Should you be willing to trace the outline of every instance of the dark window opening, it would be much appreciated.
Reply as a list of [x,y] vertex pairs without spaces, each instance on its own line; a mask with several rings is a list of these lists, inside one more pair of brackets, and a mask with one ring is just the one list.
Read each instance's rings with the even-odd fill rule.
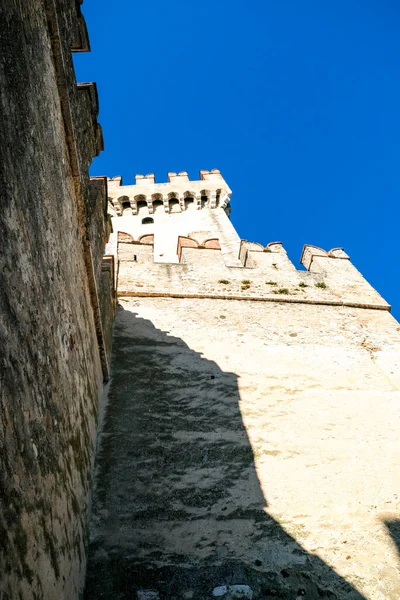
[[161,200],[157,200],[153,202],[153,208],[154,212],[161,211],[163,207],[163,201]]
[[192,197],[187,197],[185,200],[185,209],[192,208],[194,204],[194,198]]
[[132,214],[131,210],[131,206],[129,201],[123,201],[121,204],[121,208],[122,214]]
[[142,224],[149,224],[154,223],[154,222],[153,218],[149,217],[142,219]]
[[180,207],[178,199],[174,198],[173,198],[169,200],[169,212],[172,213],[180,212]]

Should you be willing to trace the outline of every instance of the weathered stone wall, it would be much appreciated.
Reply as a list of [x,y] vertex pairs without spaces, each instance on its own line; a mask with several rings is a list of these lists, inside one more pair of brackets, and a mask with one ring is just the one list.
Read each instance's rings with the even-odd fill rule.
[[107,366],[103,324],[110,323],[113,307],[113,293],[108,291],[109,303],[99,297],[102,281],[100,258],[103,253],[106,228],[103,197],[100,212],[91,202],[87,167],[101,148],[101,131],[96,121],[97,110],[94,86],[76,88],[70,49],[84,50],[88,48],[85,25],[77,2],[70,0],[11,0],[1,4],[0,65],[0,136],[1,140],[0,181],[1,208],[0,215],[0,315],[0,595],[3,600],[40,598],[75,599],[82,590],[86,556],[87,512],[98,403]]
[[400,478],[398,466],[400,414],[400,326],[386,310],[242,300],[171,298],[121,298],[115,329],[111,384],[98,464],[86,598],[150,599],[158,597],[142,590],[151,590],[161,598],[212,599],[214,587],[223,598],[252,597],[248,588],[225,590],[219,586],[249,585],[254,598],[318,598],[396,600],[400,594],[397,545]]
[[[119,296],[149,295],[210,297],[232,299],[237,298],[265,301],[281,301],[289,303],[341,304],[370,306],[388,310],[389,306],[378,293],[363,277],[347,258],[337,258],[330,256],[316,256],[310,265],[310,271],[298,271],[289,260],[281,244],[271,244],[267,251],[259,251],[249,250],[245,267],[233,268],[226,265],[221,251],[212,249],[182,248],[181,264],[158,264],[148,260],[148,249],[143,256],[142,244],[119,242],[118,247],[119,266],[118,289]],[[132,260],[135,254],[138,260]]]
[[[364,279],[341,248],[325,251],[306,244],[300,260],[307,270],[296,270],[280,243],[239,242],[227,216],[230,206],[221,206],[203,181],[189,182],[183,173],[166,184],[154,184],[152,176],[137,180],[136,186],[121,186],[120,179],[109,183],[114,232],[107,251],[118,255],[118,291],[120,308],[115,327],[111,383],[98,460],[86,598],[90,600],[100,597],[141,600],[235,598],[344,599],[398,600],[400,590],[397,548],[400,544],[398,512],[399,477],[398,468],[400,413],[400,325],[390,316],[388,303]],[[198,191],[196,206],[184,204],[186,190]],[[205,238],[214,236],[213,248],[205,248]],[[183,200],[171,203],[171,192]],[[141,222],[150,214],[155,223]]]
[[87,195],[86,218],[86,233],[88,241],[90,259],[93,272],[93,298],[98,304],[99,317],[97,327],[100,332],[100,341],[103,351],[103,359],[107,369],[106,375],[108,376],[108,364],[111,351],[112,333],[112,326],[116,303],[115,259],[113,255],[104,255],[106,243],[109,239],[112,230],[111,219],[107,212],[107,178],[97,177],[90,180],[90,190]]

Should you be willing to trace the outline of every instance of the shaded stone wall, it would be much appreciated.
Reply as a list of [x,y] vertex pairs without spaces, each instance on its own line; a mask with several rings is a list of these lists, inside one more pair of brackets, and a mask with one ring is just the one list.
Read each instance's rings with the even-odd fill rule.
[[[300,260],[307,270],[297,270],[278,241],[264,246],[243,240],[235,246],[235,265],[224,255],[224,231],[230,236],[231,227],[224,207],[204,199],[203,180],[189,183],[179,174],[183,201],[186,185],[199,189],[197,209],[169,203],[176,176],[170,174],[168,184],[154,184],[151,174],[134,186],[122,186],[117,178],[110,186],[114,231],[108,250],[118,256],[119,310],[114,331],[112,376],[97,462],[86,599],[188,600],[284,598],[290,600],[329,598],[339,600],[397,600],[400,593],[398,550],[400,544],[398,506],[400,483],[398,468],[400,413],[400,326],[390,315],[390,307],[352,264],[342,248],[327,251],[306,244]],[[173,231],[180,250],[173,260],[159,261],[158,251]],[[202,241],[211,234],[221,242],[208,249]],[[154,209],[162,186],[165,204]],[[148,188],[145,207],[137,188]],[[142,223],[142,215],[154,215],[154,224]],[[209,226],[218,214],[218,227]]]
[[[107,235],[105,215],[106,187],[95,193],[96,201],[92,202],[87,167],[102,147],[101,130],[97,123],[97,103],[94,85],[76,88],[70,49],[88,50],[86,30],[78,2],[70,0],[11,0],[1,4],[0,65],[0,136],[1,140],[0,181],[1,208],[0,213],[0,274],[0,595],[3,600],[40,598],[75,599],[82,590],[86,554],[87,514],[98,405],[102,390],[103,377],[107,375],[107,351],[104,328],[110,328],[114,300],[112,267],[102,272],[102,256]],[[107,288],[107,302],[99,296],[102,288]]]
[[86,599],[207,599],[258,598],[374,600],[394,600],[399,597],[398,528],[400,393],[399,388],[400,326],[386,310],[242,300],[171,298],[121,298],[115,327],[111,385],[98,458]]

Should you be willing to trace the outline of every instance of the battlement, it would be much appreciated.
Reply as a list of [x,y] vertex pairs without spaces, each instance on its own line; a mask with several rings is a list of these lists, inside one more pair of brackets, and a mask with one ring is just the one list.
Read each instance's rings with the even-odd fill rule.
[[[361,305],[385,309],[391,308],[355,268],[343,248],[334,248],[328,251],[309,244],[304,245],[300,261],[307,271],[297,269],[288,256],[281,242],[271,242],[264,246],[259,243],[240,239],[228,217],[226,208],[232,192],[218,169],[209,171],[200,170],[200,180],[190,181],[187,172],[169,172],[167,183],[156,183],[154,174],[136,175],[135,185],[123,186],[121,176],[108,179],[109,210],[113,216],[113,247],[120,260],[118,294],[127,295],[145,294],[147,290],[150,294],[175,295],[197,294],[208,297],[300,303]],[[169,269],[165,281],[163,265]],[[151,281],[153,272],[158,285]]]
[[209,170],[200,170],[200,180],[190,180],[187,171],[168,173],[168,182],[156,183],[154,174],[135,174],[135,184],[123,186],[122,177],[118,176],[108,179],[109,199],[116,216],[122,216],[126,208],[130,209],[133,215],[137,215],[140,207],[146,205],[149,214],[153,214],[156,207],[162,205],[165,213],[183,212],[189,208],[199,210],[203,208],[221,208],[229,212],[229,203],[232,192],[218,169]]
[[306,267],[307,271],[296,269],[280,242],[270,242],[267,246],[242,240],[240,249],[241,265],[229,265],[225,263],[218,238],[203,240],[199,237],[178,237],[178,264],[163,265],[153,259],[154,235],[145,235],[135,239],[126,233],[118,232],[118,253],[120,264],[118,292],[120,296],[157,296],[213,298],[288,303],[363,307],[390,310],[390,306],[385,301],[352,264],[348,255],[340,247],[328,251],[309,245],[304,245],[301,261]]

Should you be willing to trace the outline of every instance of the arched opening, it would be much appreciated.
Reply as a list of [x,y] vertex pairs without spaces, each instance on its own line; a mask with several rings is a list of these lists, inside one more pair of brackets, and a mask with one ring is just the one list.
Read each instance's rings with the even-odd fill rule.
[[124,215],[132,214],[131,206],[129,200],[127,203],[126,201],[121,204],[122,215]]
[[161,200],[156,200],[154,201],[153,202],[153,211],[154,213],[163,212],[163,201]]
[[181,212],[181,211],[178,199],[174,198],[171,198],[169,201],[169,212],[172,213],[177,213]]
[[147,218],[142,219],[142,225],[146,225],[155,223],[154,222],[154,219],[150,217],[145,217]]
[[185,210],[194,209],[195,207],[194,202],[194,198],[190,196],[188,196],[187,198],[186,196],[184,203],[185,201]]
[[132,214],[131,208],[130,201],[128,196],[123,196],[117,199],[121,208],[121,214],[123,215]]
[[201,198],[201,208],[204,208],[208,206],[208,197],[206,195],[202,195]]
[[138,214],[145,212],[147,212],[148,208],[147,203],[145,200],[138,200],[137,203]]

